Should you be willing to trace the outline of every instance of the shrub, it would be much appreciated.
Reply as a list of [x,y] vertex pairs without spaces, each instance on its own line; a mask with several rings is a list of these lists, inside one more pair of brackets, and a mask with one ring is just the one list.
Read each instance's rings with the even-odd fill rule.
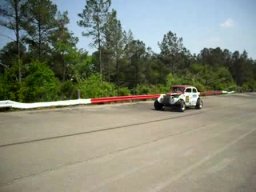
[[75,84],[71,81],[66,81],[62,83],[60,87],[61,100],[62,99],[76,99],[78,97],[77,92],[78,90]]
[[166,86],[162,85],[150,85],[144,84],[140,84],[136,86],[135,90],[135,94],[139,94],[137,95],[144,94],[155,94],[164,93],[168,91],[169,91],[169,87],[167,88]]
[[114,84],[103,81],[100,75],[98,74],[94,74],[96,75],[91,75],[88,79],[80,82],[78,86],[80,90],[82,99],[83,98],[93,98],[100,97],[113,96],[117,95],[117,92]]
[[131,94],[131,93],[128,87],[122,87],[118,89],[118,95],[121,96],[127,96]]
[[145,94],[149,94],[150,92],[150,87],[147,85],[143,84],[139,84],[139,86],[138,84],[134,90],[134,93],[138,95]]
[[21,101],[26,102],[33,102],[50,101],[58,99],[59,89],[59,82],[54,75],[53,71],[46,65],[43,63],[38,62],[40,61],[33,61],[29,68],[29,73],[25,79],[23,80],[20,91],[20,97]]
[[18,81],[18,65],[16,65],[14,64],[13,66],[4,71],[4,73],[0,75],[0,100],[12,100],[17,101],[19,100],[19,96],[20,84]]

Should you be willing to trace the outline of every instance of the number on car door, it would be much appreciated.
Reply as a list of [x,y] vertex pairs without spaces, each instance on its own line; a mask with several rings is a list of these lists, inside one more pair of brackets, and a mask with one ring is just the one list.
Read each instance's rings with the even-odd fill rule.
[[191,88],[187,88],[185,92],[185,101],[186,105],[191,105],[191,101],[192,97],[191,98],[192,90]]

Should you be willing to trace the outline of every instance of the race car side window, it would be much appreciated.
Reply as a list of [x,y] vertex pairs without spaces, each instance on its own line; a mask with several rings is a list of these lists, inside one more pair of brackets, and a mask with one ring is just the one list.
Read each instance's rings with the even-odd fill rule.
[[187,88],[186,91],[187,93],[191,93],[192,92],[191,88]]

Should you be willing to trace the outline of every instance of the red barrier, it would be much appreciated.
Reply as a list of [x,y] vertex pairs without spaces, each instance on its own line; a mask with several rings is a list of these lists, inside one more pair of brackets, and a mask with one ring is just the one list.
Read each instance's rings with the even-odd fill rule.
[[[97,104],[112,103],[116,102],[129,101],[142,100],[155,99],[159,97],[161,95],[159,94],[151,94],[149,95],[138,95],[120,96],[107,97],[97,98],[92,98],[91,100],[91,104]],[[201,92],[200,95],[203,96],[220,95],[222,94],[222,91],[204,91],[206,92]]]
[[160,94],[152,94],[150,95],[138,95],[122,96],[107,97],[99,98],[92,98],[91,101],[92,104],[110,103],[117,102],[126,101],[141,100],[154,99],[158,98]]
[[[93,98],[73,100],[63,101],[50,102],[30,103],[21,103],[7,100],[5,101],[0,101],[0,109],[3,108],[9,108],[26,109],[41,108],[45,107],[66,106],[76,105],[85,104],[99,104],[110,103],[128,101],[143,100],[154,99],[158,98],[161,94],[152,94],[148,95],[139,95],[119,96],[108,97],[98,98]],[[199,93],[203,96],[218,95],[230,93],[234,93],[233,92],[221,91],[208,91]]]
[[223,92],[218,90],[216,91],[210,90],[212,91],[208,91],[202,92],[199,94],[202,96],[208,96],[217,95],[221,95],[222,93]]

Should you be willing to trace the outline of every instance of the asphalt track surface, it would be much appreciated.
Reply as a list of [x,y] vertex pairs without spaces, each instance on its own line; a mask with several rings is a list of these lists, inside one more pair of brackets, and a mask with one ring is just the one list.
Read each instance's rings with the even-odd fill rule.
[[162,111],[154,111],[152,101],[124,104],[85,106],[66,108],[0,113],[0,192],[20,192],[51,191],[58,192],[89,191],[120,192],[124,191],[153,192],[163,191],[168,192],[172,191],[183,192],[203,192],[207,191],[218,192],[256,192],[256,93],[205,97],[203,110],[189,109],[182,113],[168,108]]

